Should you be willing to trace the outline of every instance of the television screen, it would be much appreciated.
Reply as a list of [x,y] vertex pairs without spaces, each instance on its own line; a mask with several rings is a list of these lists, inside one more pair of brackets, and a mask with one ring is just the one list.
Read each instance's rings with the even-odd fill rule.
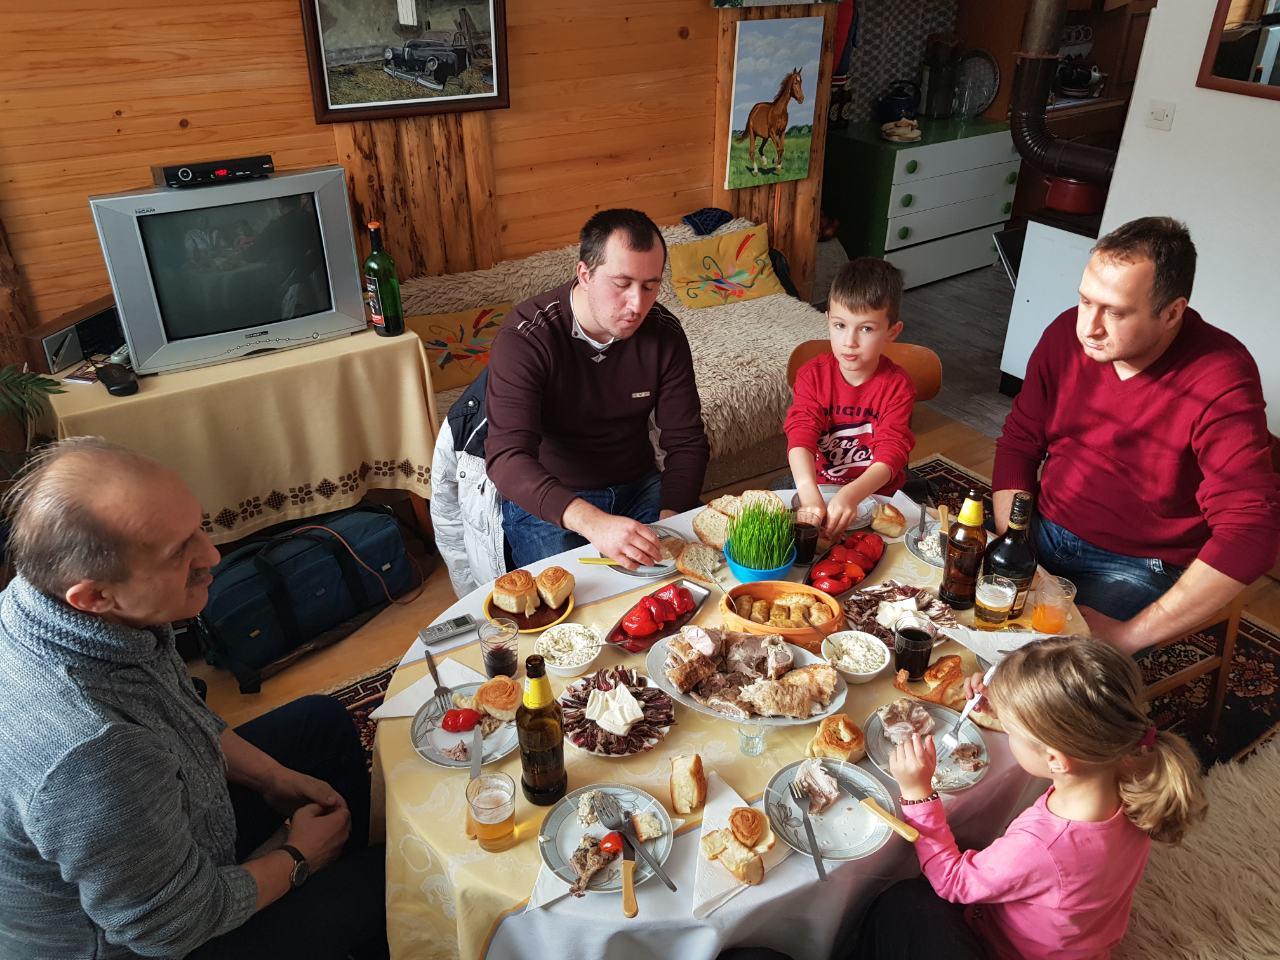
[[327,311],[333,307],[321,231],[312,193],[140,217],[139,226],[162,321],[169,342],[276,323]]

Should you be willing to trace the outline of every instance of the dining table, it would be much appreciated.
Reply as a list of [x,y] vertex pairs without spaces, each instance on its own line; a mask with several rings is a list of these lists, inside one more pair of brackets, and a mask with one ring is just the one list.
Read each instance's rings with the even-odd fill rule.
[[[638,916],[625,918],[618,894],[594,893],[547,902],[548,876],[539,851],[540,826],[551,808],[530,804],[516,791],[516,842],[503,852],[487,853],[465,833],[467,770],[434,765],[417,754],[411,740],[409,715],[379,719],[374,746],[375,777],[382,782],[385,798],[388,937],[393,960],[479,960],[586,960],[590,958],[711,960],[729,946],[768,946],[796,959],[828,957],[839,938],[848,936],[865,908],[884,887],[920,872],[913,846],[893,833],[878,850],[857,860],[827,862],[827,879],[820,881],[811,857],[794,852],[769,869],[760,885],[745,887],[712,910],[693,908],[702,811],[680,817],[670,808],[669,783],[672,756],[698,753],[705,768],[746,803],[758,806],[774,773],[803,757],[817,723],[769,727],[761,754],[744,756],[735,721],[676,705],[676,721],[665,738],[651,749],[625,758],[600,757],[565,743],[565,760],[570,791],[588,784],[618,783],[640,788],[661,802],[673,818],[675,838],[665,867],[677,889],[673,893],[654,877],[636,886]],[[942,795],[949,823],[962,849],[986,846],[1048,786],[1023,771],[1011,756],[1006,735],[983,728],[989,764],[982,778],[968,789]],[[525,567],[533,574],[555,564],[575,575],[574,606],[567,621],[592,626],[604,634],[642,596],[675,578],[641,579],[608,566],[579,564],[579,557],[599,557],[599,552],[588,544]],[[943,571],[908,552],[903,537],[886,538],[886,551],[861,587],[889,581],[937,589]],[[862,728],[878,707],[900,697],[891,669],[863,684],[849,684],[842,711]],[[387,706],[431,683],[412,686],[428,674],[422,641],[412,640],[385,694]],[[454,662],[484,675],[478,640],[473,631],[431,646],[438,663]],[[469,613],[482,623],[491,585],[484,585],[451,605],[434,623]],[[597,667],[623,665],[644,671],[645,655],[607,645]],[[701,625],[720,625],[720,589],[714,588],[691,622]],[[984,665],[974,651],[949,638],[933,654],[960,654],[967,674]],[[904,513],[912,536],[922,509],[899,492],[890,501]],[[520,780],[519,750],[485,766]],[[693,542],[693,510],[661,522]],[[961,630],[956,635],[982,639],[986,646],[1017,643],[1018,633],[979,634]],[[896,803],[897,785],[866,758],[858,766],[882,782]],[[1073,606],[1063,633],[1088,634],[1087,625]],[[532,653],[535,634],[520,634],[520,660]],[[574,680],[553,676],[550,684],[557,695]],[[725,589],[737,585],[725,568],[719,574]],[[962,625],[972,623],[972,610],[956,614]],[[796,567],[788,578],[801,580],[806,570]]]

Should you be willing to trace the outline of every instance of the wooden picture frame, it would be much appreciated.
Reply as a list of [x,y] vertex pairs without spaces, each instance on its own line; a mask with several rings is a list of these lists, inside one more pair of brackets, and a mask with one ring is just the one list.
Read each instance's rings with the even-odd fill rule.
[[[363,0],[337,6],[344,11],[362,4],[369,14],[362,19],[321,25],[320,7],[325,0],[300,0],[304,37],[316,123],[332,123],[504,108],[510,105],[507,64],[505,0]],[[488,29],[469,13],[487,12]],[[327,35],[336,38],[326,46]],[[407,14],[413,22],[403,22]]]
[[1276,86],[1217,76],[1212,72],[1219,53],[1225,23],[1232,4],[1232,0],[1219,0],[1210,28],[1196,83],[1197,87],[1267,99],[1280,100],[1280,86]]

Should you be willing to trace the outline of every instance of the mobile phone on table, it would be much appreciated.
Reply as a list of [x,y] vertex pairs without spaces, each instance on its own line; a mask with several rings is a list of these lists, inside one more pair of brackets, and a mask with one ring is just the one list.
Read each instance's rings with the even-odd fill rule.
[[419,639],[427,646],[434,644],[466,632],[474,628],[477,620],[471,615],[462,615],[423,629],[418,634]]

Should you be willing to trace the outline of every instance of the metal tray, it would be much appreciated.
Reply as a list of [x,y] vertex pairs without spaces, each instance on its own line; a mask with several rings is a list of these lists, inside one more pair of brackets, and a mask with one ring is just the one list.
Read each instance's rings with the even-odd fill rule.
[[[671,581],[674,585],[686,587],[690,592],[695,602],[695,607],[649,638],[638,641],[650,647],[661,640],[676,634],[695,617],[710,594],[710,589],[692,580],[682,578]],[[604,643],[622,647],[631,640],[621,629],[622,619],[630,612],[630,608],[604,635]],[[636,651],[627,652],[643,652],[646,647]]]

